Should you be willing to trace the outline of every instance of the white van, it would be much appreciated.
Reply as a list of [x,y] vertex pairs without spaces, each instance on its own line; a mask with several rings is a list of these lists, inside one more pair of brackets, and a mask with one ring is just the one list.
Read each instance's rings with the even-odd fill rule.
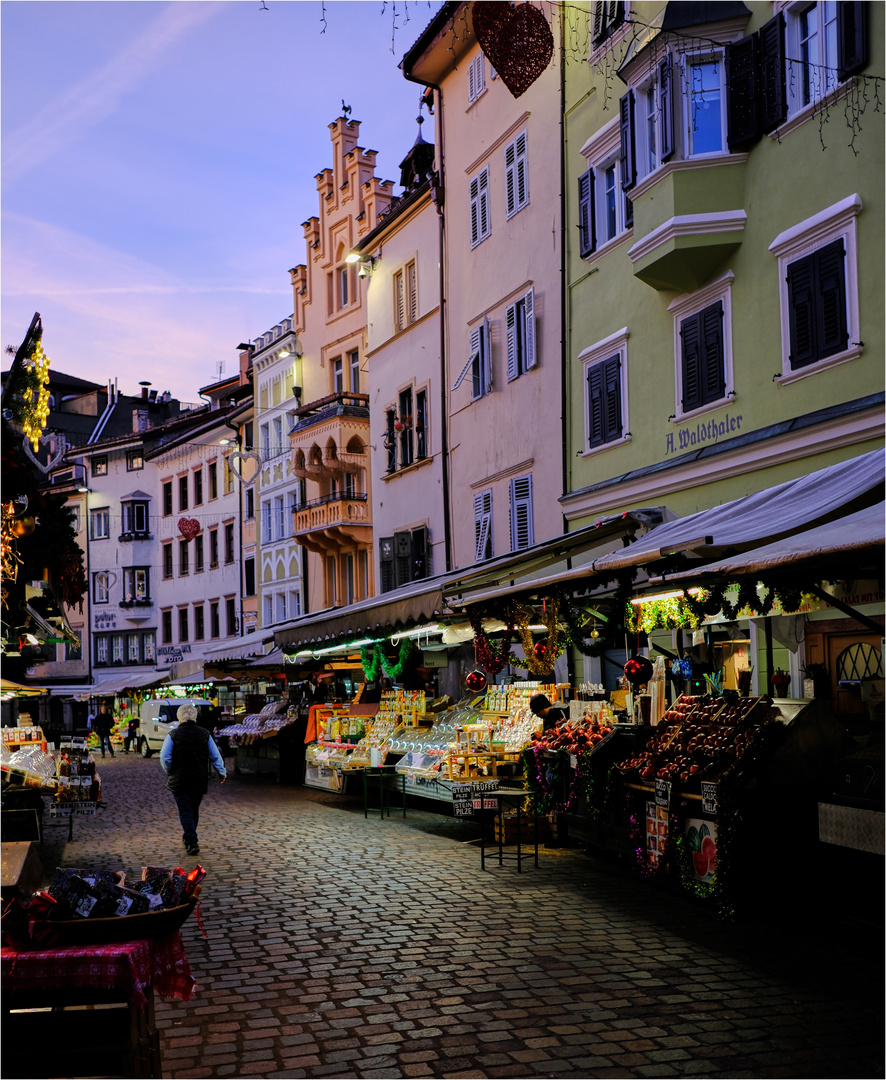
[[215,706],[210,700],[196,698],[171,698],[153,699],[143,702],[140,711],[140,726],[138,736],[138,749],[143,757],[148,758],[161,749],[166,736],[178,725],[177,710],[182,704],[191,704],[198,708],[197,723],[208,727],[210,718],[214,713]]

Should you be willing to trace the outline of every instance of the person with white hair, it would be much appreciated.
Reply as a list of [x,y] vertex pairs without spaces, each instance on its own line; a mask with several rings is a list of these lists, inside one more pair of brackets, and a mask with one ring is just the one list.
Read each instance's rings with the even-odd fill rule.
[[160,752],[160,763],[167,775],[167,787],[172,793],[176,803],[183,832],[182,840],[188,855],[199,855],[197,828],[201,801],[208,789],[209,764],[214,767],[223,784],[227,778],[224,760],[208,730],[197,725],[197,708],[188,702],[179,707],[176,714],[179,724],[166,736]]

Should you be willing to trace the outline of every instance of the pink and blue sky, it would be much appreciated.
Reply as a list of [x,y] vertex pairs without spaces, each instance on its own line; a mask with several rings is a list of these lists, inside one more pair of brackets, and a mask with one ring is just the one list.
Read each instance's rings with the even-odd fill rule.
[[[236,345],[262,333],[293,311],[288,268],[306,260],[301,223],[319,211],[314,175],[332,163],[328,126],[348,103],[361,126],[360,145],[378,151],[376,174],[399,185],[399,163],[415,140],[420,87],[405,80],[397,65],[440,6],[423,0],[263,0],[123,0],[5,0],[0,6],[2,173],[1,346],[18,346],[36,310],[43,316],[45,349],[56,369],[101,383],[117,377],[122,392],[135,393],[142,378],[186,401],[198,401],[197,389],[215,380],[221,360],[228,374],[236,370]],[[422,131],[432,141],[432,121]]]

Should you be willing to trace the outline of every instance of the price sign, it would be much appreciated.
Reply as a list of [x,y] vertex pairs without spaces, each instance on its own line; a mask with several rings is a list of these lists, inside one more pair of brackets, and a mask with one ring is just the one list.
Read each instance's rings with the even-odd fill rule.
[[473,802],[473,795],[470,783],[452,784],[453,806],[453,813],[455,817],[464,817],[473,816],[474,811]]
[[704,812],[714,815],[717,813],[718,803],[718,784],[714,782],[709,782],[701,781],[701,787],[702,803]]
[[655,784],[655,800],[657,805],[663,807],[668,807],[670,803],[671,781],[656,779]]

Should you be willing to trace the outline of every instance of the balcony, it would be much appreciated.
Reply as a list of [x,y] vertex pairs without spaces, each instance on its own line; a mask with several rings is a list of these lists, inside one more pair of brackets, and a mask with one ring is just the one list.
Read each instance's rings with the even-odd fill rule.
[[309,550],[324,555],[336,554],[339,549],[350,549],[359,544],[372,544],[372,527],[370,506],[366,492],[347,493],[337,492],[311,501],[294,511],[294,534],[297,541]]
[[745,211],[745,165],[748,155],[734,154],[697,162],[691,159],[669,163],[639,183],[631,194],[634,214],[634,243],[629,252],[635,276],[657,290],[694,291],[707,281],[741,244],[747,215]]

